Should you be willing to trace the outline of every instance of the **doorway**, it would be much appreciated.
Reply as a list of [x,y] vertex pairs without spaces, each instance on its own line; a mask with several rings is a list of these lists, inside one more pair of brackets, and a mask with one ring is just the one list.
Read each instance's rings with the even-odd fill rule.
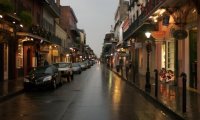
[[1,70],[0,75],[0,81],[3,81],[4,79],[4,57],[1,56],[4,56],[4,44],[0,44],[0,57],[1,55],[0,60],[0,72]]
[[190,30],[189,33],[189,52],[190,50],[189,54],[191,55],[189,55],[190,59],[189,57],[190,72],[189,86],[192,88],[198,89],[197,88],[197,30]]

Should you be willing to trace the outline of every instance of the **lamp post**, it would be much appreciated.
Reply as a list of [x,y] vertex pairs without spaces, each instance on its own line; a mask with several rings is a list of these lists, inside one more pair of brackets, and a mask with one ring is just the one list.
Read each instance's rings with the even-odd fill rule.
[[151,34],[150,32],[146,32],[145,35],[147,38],[146,46],[147,54],[147,63],[146,78],[145,91],[148,92],[150,92],[151,88],[150,81],[150,77],[149,62],[149,56],[151,51],[152,51],[150,39],[149,41]]

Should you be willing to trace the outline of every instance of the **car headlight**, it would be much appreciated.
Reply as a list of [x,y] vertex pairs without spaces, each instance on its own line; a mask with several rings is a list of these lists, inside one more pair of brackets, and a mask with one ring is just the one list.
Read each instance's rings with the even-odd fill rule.
[[46,77],[42,80],[45,81],[50,81],[52,78],[52,76],[47,76],[49,77]]
[[24,82],[30,82],[30,80],[26,78],[24,78]]

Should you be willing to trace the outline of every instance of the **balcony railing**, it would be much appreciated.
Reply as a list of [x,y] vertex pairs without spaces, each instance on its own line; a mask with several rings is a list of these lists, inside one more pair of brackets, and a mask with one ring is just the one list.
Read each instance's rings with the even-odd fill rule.
[[132,35],[133,35],[134,32],[142,25],[155,10],[163,4],[166,0],[150,0],[144,8],[142,8],[142,12],[139,16],[129,27],[123,34],[124,38],[124,40],[126,40]]
[[61,45],[62,42],[60,38],[56,37],[55,35],[50,32],[46,31],[46,30],[39,26],[32,26],[29,31],[31,33],[35,35],[37,35],[44,38],[51,43],[59,45]]
[[54,35],[52,35],[49,40],[50,42],[54,44],[61,45],[62,40],[56,36]]
[[49,6],[54,13],[58,16],[60,15],[60,10],[58,6],[56,4],[54,0],[45,0],[45,1]]

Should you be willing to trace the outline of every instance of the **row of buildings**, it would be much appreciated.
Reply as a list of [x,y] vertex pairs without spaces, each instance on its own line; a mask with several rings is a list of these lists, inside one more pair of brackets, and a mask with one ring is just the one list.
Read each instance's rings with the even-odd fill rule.
[[[119,5],[116,11],[115,16],[115,24],[113,30],[105,36],[111,36],[108,39],[105,37],[104,44],[102,52],[102,57],[104,61],[115,67],[118,63],[119,59],[123,59],[125,61],[131,61],[132,65],[132,72],[136,81],[137,75],[146,75],[149,68],[150,77],[154,77],[154,69],[161,70],[171,71],[175,78],[172,80],[173,84],[182,87],[182,80],[179,75],[183,72],[187,74],[187,87],[194,89],[200,92],[200,46],[200,24],[200,4],[199,0],[119,0]],[[145,36],[145,33],[149,33],[150,37]],[[160,73],[160,78],[163,77]]]
[[0,81],[8,79],[11,80],[25,75],[34,67],[43,66],[45,59],[48,63],[63,62],[76,62],[95,57],[93,51],[86,43],[86,34],[84,30],[77,28],[77,23],[78,21],[75,14],[73,10],[70,6],[60,6],[60,0],[1,0],[0,3],[0,57]]

